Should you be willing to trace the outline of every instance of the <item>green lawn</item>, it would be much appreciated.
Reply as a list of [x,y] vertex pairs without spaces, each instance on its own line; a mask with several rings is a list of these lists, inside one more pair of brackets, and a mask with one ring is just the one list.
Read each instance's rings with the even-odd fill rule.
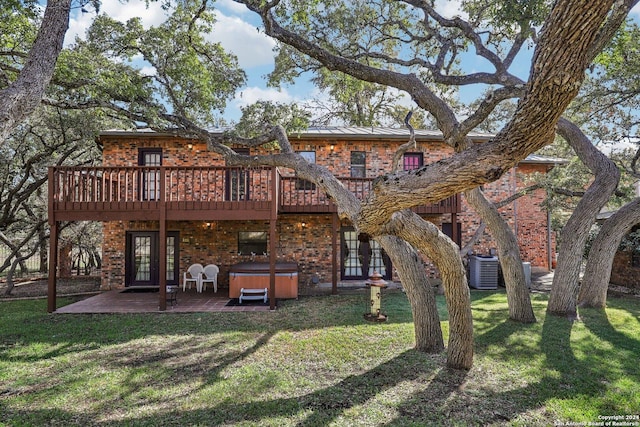
[[[580,322],[545,316],[546,296],[532,296],[539,323],[524,326],[507,320],[506,298],[503,292],[472,292],[477,348],[474,366],[468,373],[446,370],[444,354],[428,355],[413,351],[413,326],[406,296],[398,291],[387,291],[383,297],[383,309],[390,321],[376,325],[363,320],[367,305],[365,294],[302,298],[281,303],[276,312],[240,313],[105,315],[47,315],[45,300],[0,302],[0,426],[89,425],[157,426],[214,425],[314,426],[551,425],[572,421],[576,425],[604,421],[603,416],[640,416],[640,302],[628,299],[610,299],[606,313],[583,309]],[[445,334],[447,327],[445,303],[439,299]]]

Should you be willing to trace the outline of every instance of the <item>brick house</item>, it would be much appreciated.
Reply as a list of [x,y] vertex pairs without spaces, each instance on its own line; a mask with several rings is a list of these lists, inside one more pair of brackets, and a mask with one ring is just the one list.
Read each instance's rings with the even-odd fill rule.
[[[319,282],[331,283],[335,292],[340,281],[363,280],[375,269],[389,279],[395,279],[392,266],[375,241],[357,235],[350,224],[338,219],[335,206],[312,183],[296,178],[293,171],[266,167],[250,169],[226,166],[222,157],[208,150],[205,143],[154,132],[106,131],[99,136],[103,149],[103,164],[99,167],[56,167],[49,170],[49,220],[51,227],[51,254],[57,254],[58,227],[59,221],[82,220],[102,221],[104,233],[103,246],[102,286],[104,290],[138,286],[160,286],[160,308],[165,309],[164,284],[179,284],[183,273],[193,263],[214,263],[220,267],[219,283],[221,287],[230,286],[229,272],[241,262],[263,263],[272,278],[278,262],[297,263],[298,287],[310,286]],[[373,178],[390,171],[393,154],[409,137],[405,129],[330,127],[312,129],[290,137],[293,148],[310,161],[325,165],[349,188],[358,195],[366,196]],[[518,236],[523,258],[534,266],[550,269],[555,245],[548,214],[543,207],[544,190],[536,190],[500,210]],[[415,208],[416,212],[440,227],[458,243],[465,242],[473,235],[480,221],[459,194],[437,204]],[[532,155],[497,181],[483,187],[489,199],[497,201],[528,185],[533,174],[547,172],[558,160]],[[438,132],[420,130],[416,132],[417,148],[404,154],[404,169],[415,168],[442,159],[452,152]],[[486,232],[474,249],[474,253],[487,253],[496,246]],[[55,310],[55,274],[50,274],[49,311]],[[489,139],[492,135],[476,133],[470,136],[479,143]],[[52,255],[50,272],[56,272],[57,257]],[[425,260],[431,276],[438,273]],[[166,245],[158,244],[166,238]]]

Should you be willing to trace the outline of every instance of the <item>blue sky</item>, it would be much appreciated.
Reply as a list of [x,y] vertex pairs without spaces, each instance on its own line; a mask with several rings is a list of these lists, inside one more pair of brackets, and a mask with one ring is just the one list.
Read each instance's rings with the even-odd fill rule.
[[[248,105],[258,100],[268,100],[276,102],[296,102],[301,103],[320,95],[306,79],[301,79],[293,86],[287,86],[280,89],[266,87],[264,76],[273,70],[275,42],[259,30],[261,24],[255,15],[244,7],[230,0],[217,0],[215,4],[217,17],[217,22],[211,38],[215,41],[220,42],[226,50],[232,52],[238,57],[240,65],[247,73],[248,79],[247,85],[240,90],[229,104],[224,116],[228,120],[238,120],[241,106]],[[129,0],[125,4],[118,0],[101,0],[101,11],[123,22],[132,17],[137,16],[142,18],[143,25],[148,26],[157,25],[165,19],[166,13],[161,7],[159,2],[152,2],[147,6],[144,0]],[[91,13],[78,13],[72,15],[65,43],[70,43],[78,36],[82,37],[95,15]],[[530,57],[524,53],[514,64],[513,72],[526,79],[530,65]],[[459,0],[453,1],[438,0],[438,9],[446,16],[453,16],[458,13]],[[478,71],[487,66],[473,56],[467,65],[470,70]],[[477,87],[473,89],[463,89],[460,94],[463,99],[479,92]],[[640,5],[631,12],[636,17],[640,16]]]

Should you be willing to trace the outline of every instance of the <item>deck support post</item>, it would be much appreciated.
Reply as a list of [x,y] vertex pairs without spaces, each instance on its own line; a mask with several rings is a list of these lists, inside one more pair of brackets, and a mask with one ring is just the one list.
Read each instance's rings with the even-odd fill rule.
[[276,263],[277,259],[276,248],[277,231],[276,226],[277,222],[279,195],[279,174],[277,168],[272,168],[271,185],[272,208],[271,210],[269,226],[269,261],[270,281],[269,292],[270,310],[276,310]]
[[275,310],[276,294],[276,243],[276,220],[270,220],[269,245],[269,252],[270,274],[269,300],[270,302],[270,310]]
[[332,295],[337,295],[338,291],[337,289],[338,277],[338,265],[337,258],[338,246],[337,237],[339,230],[339,219],[337,213],[333,213],[332,216],[332,274]]
[[159,307],[159,311],[166,311],[167,303],[166,297],[167,279],[167,228],[166,211],[165,170],[161,166],[159,177],[160,181],[159,190],[160,197],[159,206],[160,210],[159,231],[159,298],[160,296]]
[[48,286],[47,309],[49,313],[55,312],[56,308],[57,282],[58,247],[58,228],[59,224],[57,221],[53,221],[50,225],[50,229],[49,246],[50,246],[48,276]]

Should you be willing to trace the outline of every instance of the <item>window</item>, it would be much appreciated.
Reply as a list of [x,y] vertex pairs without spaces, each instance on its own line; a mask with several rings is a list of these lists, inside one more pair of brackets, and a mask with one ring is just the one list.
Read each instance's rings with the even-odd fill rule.
[[162,148],[139,148],[138,166],[154,167],[141,171],[141,180],[142,186],[140,189],[142,200],[159,200],[160,196],[160,182],[159,168],[162,164]]
[[261,255],[267,253],[267,232],[261,231],[242,231],[238,233],[238,253],[242,255],[247,255],[256,254]]
[[[296,190],[315,190],[315,184],[306,180],[302,179],[296,179]],[[300,151],[299,153],[307,162],[312,163],[316,163],[316,155],[315,151]]]
[[403,170],[407,171],[416,169],[423,166],[423,153],[405,153],[403,159]]
[[351,151],[351,177],[360,178],[366,178],[366,153],[361,151]]

